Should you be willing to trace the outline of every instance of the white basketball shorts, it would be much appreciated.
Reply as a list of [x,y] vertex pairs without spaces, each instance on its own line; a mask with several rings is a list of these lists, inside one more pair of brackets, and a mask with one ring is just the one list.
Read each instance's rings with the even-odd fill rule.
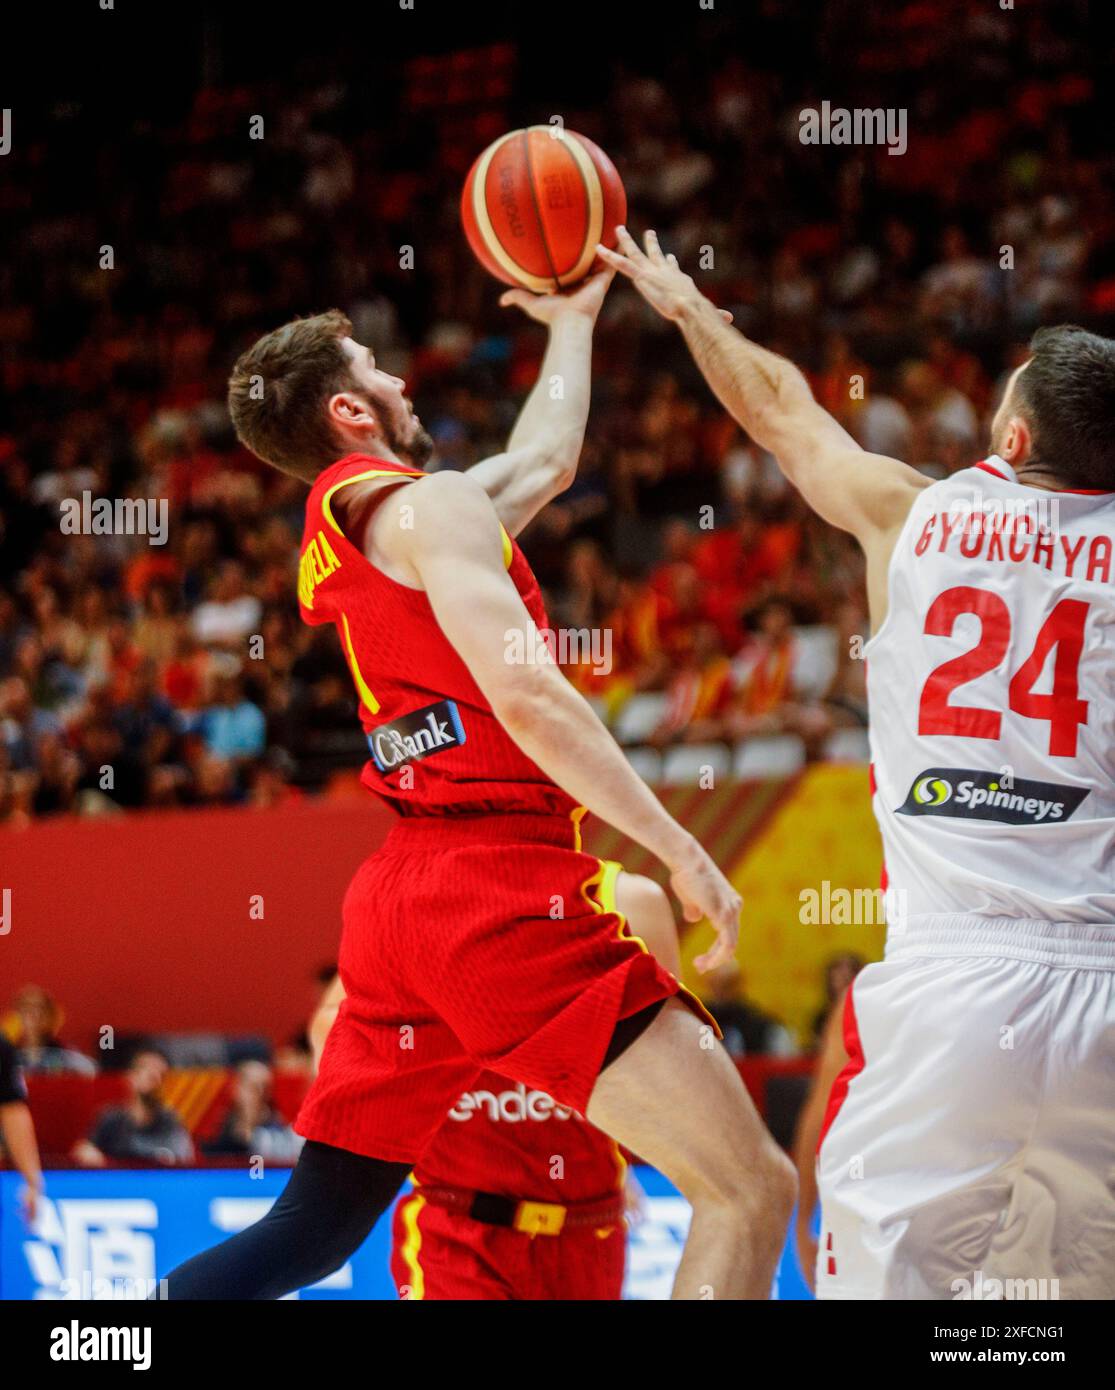
[[817,1275],[817,1297],[842,1299],[1115,1298],[1115,926],[933,916],[893,933],[884,961],[864,968],[847,997],[844,1034],[850,1061],[834,1086],[817,1159],[822,1218]]

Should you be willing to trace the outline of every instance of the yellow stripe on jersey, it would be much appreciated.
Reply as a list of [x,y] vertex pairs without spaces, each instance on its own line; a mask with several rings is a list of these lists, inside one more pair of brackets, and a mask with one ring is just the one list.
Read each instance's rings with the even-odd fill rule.
[[[321,506],[323,514],[334,530],[343,535],[343,531],[332,514],[331,503],[333,495],[343,487],[380,477],[391,476],[404,478],[425,476],[423,470],[372,469],[341,481],[328,490],[322,499]],[[513,561],[514,553],[511,537],[500,522],[502,553],[505,568],[509,569]]]
[[[632,941],[646,954],[653,954],[644,940],[632,931],[627,918],[620,912],[616,899],[616,891],[619,874],[624,871],[622,864],[616,861],[597,860],[598,870],[581,886],[582,897],[598,913],[612,913],[619,917],[618,937]],[[694,993],[679,981],[679,994],[700,1020],[712,1028],[718,1040],[723,1036],[718,1024]]]
[[343,645],[353,679],[362,703],[373,714],[378,713],[381,706],[368,687],[359,666],[352,641],[347,615],[341,611],[342,635]]
[[347,486],[380,477],[391,476],[403,478],[425,476],[422,470],[372,469],[342,480],[332,486],[323,496],[321,504],[322,511],[327,521],[338,534],[344,534],[342,529],[333,516],[331,508],[331,501],[335,493]]

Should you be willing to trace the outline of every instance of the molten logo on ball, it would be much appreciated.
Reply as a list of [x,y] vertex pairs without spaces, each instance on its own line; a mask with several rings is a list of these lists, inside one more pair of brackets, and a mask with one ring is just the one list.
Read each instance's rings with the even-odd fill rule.
[[577,285],[594,267],[596,243],[615,246],[615,227],[626,219],[626,197],[619,175],[607,155],[589,139],[566,129],[555,139],[551,127],[537,126],[511,132],[492,143],[475,161],[464,186],[461,207],[464,230],[472,250],[485,268],[503,282],[542,294]]

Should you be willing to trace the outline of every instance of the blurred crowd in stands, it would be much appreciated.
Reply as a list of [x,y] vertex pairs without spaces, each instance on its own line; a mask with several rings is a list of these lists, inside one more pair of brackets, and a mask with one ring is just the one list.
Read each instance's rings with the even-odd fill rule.
[[[111,1039],[112,1045],[100,1053],[100,1064],[62,1039],[66,1016],[56,999],[39,985],[27,985],[16,993],[7,1012],[0,1017],[0,1035],[13,1045],[21,1072],[28,1078],[117,1078],[116,1099],[95,1109],[89,1133],[80,1135],[66,1154],[51,1155],[84,1167],[142,1163],[169,1166],[251,1157],[281,1163],[295,1160],[302,1143],[275,1103],[275,1075],[309,1077],[311,1060],[309,1040],[302,1035],[276,1050],[263,1038],[234,1039],[212,1034],[185,1034],[156,1039],[142,1037]],[[32,1092],[32,1108],[64,1104],[67,1098],[49,1090]],[[335,966],[328,966],[318,979],[319,990],[333,977]],[[286,1099],[300,1099],[303,1084],[298,1083]]]
[[[70,812],[277,801],[318,788],[365,757],[349,676],[332,634],[299,625],[294,593],[303,486],[255,463],[234,441],[223,403],[227,368],[248,340],[292,315],[341,306],[384,367],[404,376],[437,445],[435,467],[463,468],[501,447],[540,362],[541,330],[496,304],[499,288],[472,262],[457,221],[458,190],[476,152],[511,125],[550,120],[533,100],[528,57],[502,46],[403,63],[374,83],[342,60],[293,84],[207,85],[177,109],[103,128],[76,103],[53,108],[0,191],[8,255],[0,263],[0,825]],[[998,387],[1039,323],[1069,319],[1104,327],[1115,307],[1115,178],[1098,95],[1080,69],[1083,5],[1006,9],[967,0],[813,7],[808,24],[790,0],[762,11],[747,52],[718,38],[714,13],[671,64],[615,66],[610,89],[560,114],[608,149],[624,176],[635,230],[651,225],[744,331],[800,363],[821,400],[865,447],[942,476],[979,458]],[[650,745],[793,732],[815,756],[832,729],[864,724],[862,561],[852,542],[809,515],[773,465],[714,403],[673,331],[617,284],[600,320],[592,417],[578,481],[522,538],[548,597],[553,625],[611,633],[610,669],[569,672],[613,719],[637,692],[665,695]],[[822,101],[908,109],[908,151],[801,144],[798,111]],[[144,535],[63,535],[58,504],[84,495],[168,500],[168,544],[152,546]],[[822,627],[834,637],[836,655],[823,681],[802,686],[798,632]],[[264,114],[264,139],[249,138],[254,114]]]

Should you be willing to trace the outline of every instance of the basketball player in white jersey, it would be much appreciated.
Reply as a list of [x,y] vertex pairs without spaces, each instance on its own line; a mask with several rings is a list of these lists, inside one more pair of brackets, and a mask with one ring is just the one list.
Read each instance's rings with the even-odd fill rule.
[[827,1298],[1115,1297],[1115,343],[1073,327],[1041,330],[996,411],[988,460],[934,484],[898,460],[866,453],[816,402],[800,370],[731,329],[648,232],[645,255],[624,232],[616,254],[599,251],[663,316],[676,322],[714,392],[756,443],[769,451],[819,516],[856,536],[865,553],[873,635],[867,647],[874,795],[889,882],[887,953],[854,981],[844,1019],[849,1062],[833,1088],[818,1158],[822,1218],[817,1293]]

